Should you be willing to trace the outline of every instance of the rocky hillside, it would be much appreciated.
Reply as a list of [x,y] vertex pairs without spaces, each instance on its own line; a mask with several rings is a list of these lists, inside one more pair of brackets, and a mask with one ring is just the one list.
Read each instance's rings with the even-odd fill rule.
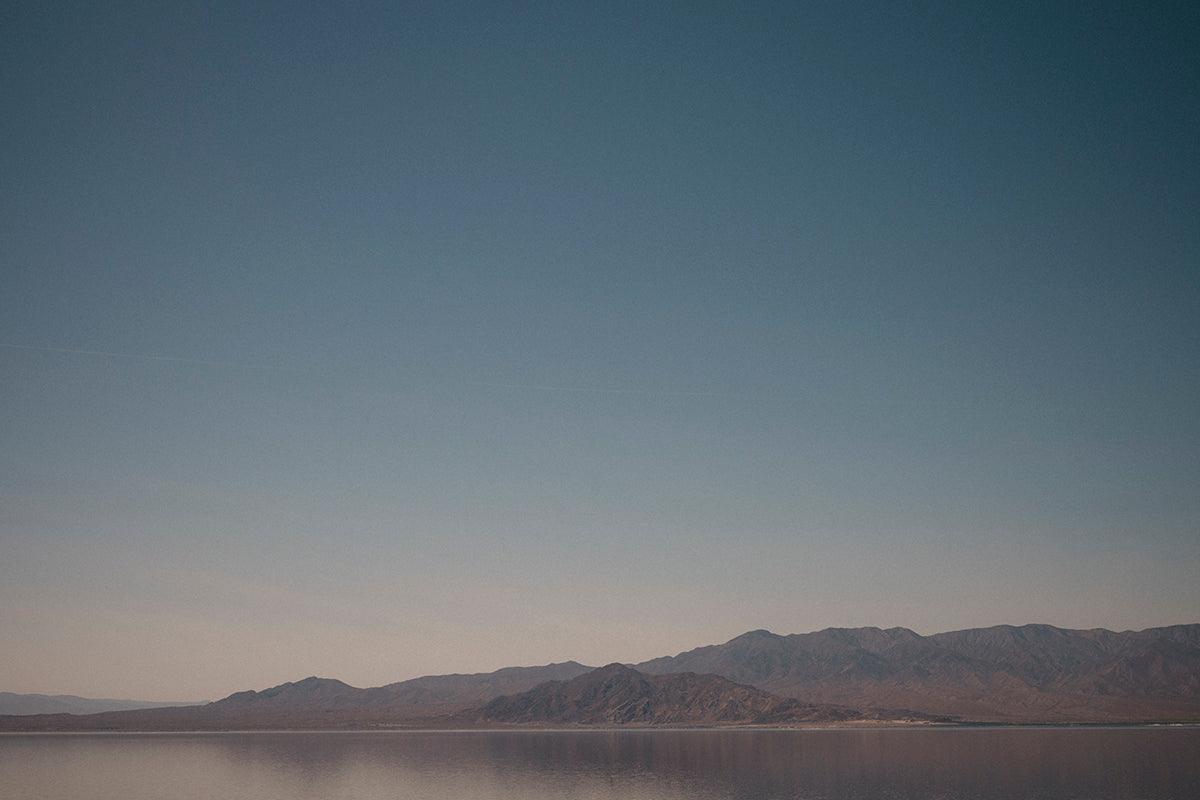
[[1066,630],[1043,624],[975,629],[923,636],[904,628],[833,628],[811,633],[782,636],[763,630],[751,631],[721,645],[708,646],[636,665],[639,670],[653,674],[690,671],[715,674],[783,696],[856,707],[894,707],[977,720],[1020,722],[1086,722],[1200,719],[1200,625],[1184,625],[1120,633],[1104,630]]
[[519,694],[499,697],[477,710],[460,715],[460,719],[489,723],[575,725],[698,725],[771,724],[797,722],[828,722],[858,719],[861,715],[849,709],[815,706],[784,698],[713,675],[684,674],[648,675],[621,664],[612,664],[567,681],[553,681]]

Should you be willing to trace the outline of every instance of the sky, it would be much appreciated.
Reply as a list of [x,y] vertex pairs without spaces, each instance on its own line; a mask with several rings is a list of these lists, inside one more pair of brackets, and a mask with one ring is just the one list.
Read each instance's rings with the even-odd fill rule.
[[317,674],[367,687],[415,676],[575,659],[590,664],[650,659],[764,627],[783,634],[837,626],[905,626],[924,633],[1009,622],[1126,629],[1200,621],[1200,10],[1193,4],[918,3],[86,4],[6,2],[0,9],[0,690],[162,699],[208,699]]

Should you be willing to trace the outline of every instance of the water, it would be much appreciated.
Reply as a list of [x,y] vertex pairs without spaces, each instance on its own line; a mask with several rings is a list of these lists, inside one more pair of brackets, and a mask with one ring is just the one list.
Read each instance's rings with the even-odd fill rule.
[[235,800],[409,800],[568,800],[671,800],[675,798],[762,800],[770,798],[999,799],[1200,798],[1200,728],[1130,729],[969,729],[511,732],[411,733],[407,732],[30,735],[0,735],[0,796],[6,800]]

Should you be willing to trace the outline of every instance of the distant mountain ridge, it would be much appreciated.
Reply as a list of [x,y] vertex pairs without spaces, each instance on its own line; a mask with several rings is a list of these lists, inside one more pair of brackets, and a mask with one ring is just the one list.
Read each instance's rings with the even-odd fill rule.
[[805,634],[779,635],[763,630],[751,631],[727,642],[637,664],[637,669],[652,674],[691,671],[715,674],[784,696],[840,705],[898,707],[983,721],[1022,722],[1085,722],[1200,719],[1200,623],[1117,633],[1103,629],[1073,630],[1037,624],[973,629],[923,636],[904,628],[832,628]]
[[647,675],[624,665],[614,663],[567,681],[553,681],[519,694],[498,697],[470,716],[484,721],[514,723],[606,724],[613,725],[767,723],[799,719],[801,710],[809,710],[797,701],[780,698],[760,690],[734,683],[718,676],[689,673],[665,675]]
[[[469,721],[521,724],[623,725],[765,725],[842,722],[870,718],[862,712],[844,707],[815,705],[781,697],[713,675],[687,673],[648,675],[625,665],[614,663],[566,681],[551,681],[523,693],[498,697],[479,709],[461,714],[456,718]],[[912,715],[898,715],[910,721],[919,718]]]
[[24,693],[0,692],[0,715],[81,714],[90,714],[111,711],[187,706],[201,704],[195,701],[166,702],[100,698],[89,698],[72,695],[52,695],[32,693]]
[[529,667],[509,667],[489,673],[426,676],[378,687],[358,688],[336,679],[312,676],[259,691],[245,690],[204,705],[176,708],[152,708],[81,715],[57,713],[34,716],[0,716],[0,730],[195,730],[445,726],[452,714],[480,705],[504,693],[518,693],[553,680],[569,679],[593,670],[574,661]]
[[241,691],[205,706],[142,709],[76,716],[68,714],[0,717],[0,730],[147,730],[539,724],[748,724],[769,719],[777,722],[906,719],[1005,722],[1097,722],[1200,721],[1200,623],[1134,631],[1072,630],[1045,625],[999,626],[923,636],[905,628],[832,628],[805,634],[778,635],[765,630],[750,631],[731,640],[632,665],[610,665],[598,671],[573,661],[475,674],[427,676],[371,688],[356,688],[336,679],[312,677],[258,691]]
[[457,706],[480,704],[502,695],[525,691],[543,682],[555,680],[570,680],[595,669],[572,660],[539,667],[508,667],[490,673],[456,674],[420,677],[387,685],[381,688],[388,690],[397,702],[412,706],[445,711]]
[[406,719],[423,719],[441,716],[484,703],[502,694],[522,692],[549,681],[570,679],[589,672],[592,668],[570,661],[531,667],[509,667],[489,673],[425,676],[372,688],[358,688],[332,678],[311,677],[262,690],[238,692],[205,707],[208,714],[227,717],[251,712],[258,715],[366,713],[389,718]]

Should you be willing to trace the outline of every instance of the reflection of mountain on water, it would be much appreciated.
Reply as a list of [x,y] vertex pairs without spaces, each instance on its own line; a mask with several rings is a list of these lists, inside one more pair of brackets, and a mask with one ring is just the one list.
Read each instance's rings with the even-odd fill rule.
[[[227,734],[149,739],[150,746],[170,749],[174,739],[181,753],[201,748],[209,771],[246,786],[266,778],[287,787],[291,797],[373,796],[370,787],[391,787],[388,797],[593,798],[737,798],[925,796],[935,789],[943,796],[1009,797],[1043,793],[1052,796],[1184,796],[1200,777],[1200,729],[949,729],[945,730],[820,730],[500,732]],[[1155,787],[1176,787],[1173,793],[1151,791]]]

